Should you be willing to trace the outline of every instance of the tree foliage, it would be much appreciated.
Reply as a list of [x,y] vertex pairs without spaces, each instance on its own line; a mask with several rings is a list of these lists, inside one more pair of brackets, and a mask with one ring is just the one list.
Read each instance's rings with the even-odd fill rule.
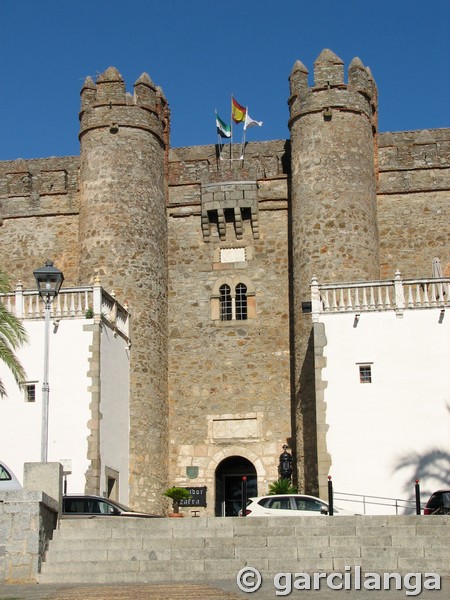
[[[24,369],[15,353],[23,345],[28,342],[27,332],[19,319],[12,314],[7,308],[3,301],[0,298],[0,359],[12,373],[17,384],[21,387],[26,377]],[[10,291],[8,279],[5,274],[0,273],[0,294],[5,294]],[[0,378],[0,397],[7,396],[6,390],[4,384]]]

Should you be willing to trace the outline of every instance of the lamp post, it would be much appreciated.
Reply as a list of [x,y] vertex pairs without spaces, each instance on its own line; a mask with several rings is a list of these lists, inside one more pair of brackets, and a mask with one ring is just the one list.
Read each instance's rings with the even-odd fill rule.
[[39,268],[33,271],[34,276],[38,287],[38,292],[44,303],[45,311],[44,372],[42,390],[42,415],[41,438],[41,462],[47,462],[48,454],[48,422],[49,400],[48,366],[49,360],[49,336],[51,303],[58,294],[64,279],[63,273],[54,266],[52,261],[47,260],[44,267]]

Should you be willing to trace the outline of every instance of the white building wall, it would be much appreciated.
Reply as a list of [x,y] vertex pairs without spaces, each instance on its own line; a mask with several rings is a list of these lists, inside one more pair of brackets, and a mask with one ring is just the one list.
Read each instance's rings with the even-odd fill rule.
[[107,487],[106,468],[112,469],[119,473],[119,494],[117,499],[126,504],[128,503],[129,491],[128,481],[129,469],[129,350],[127,342],[120,335],[115,335],[109,327],[105,326],[102,329],[101,342],[101,399],[100,410],[102,417],[100,423],[100,443],[102,462],[102,468],[100,484],[101,489],[106,495]]
[[[50,323],[49,356],[49,412],[48,461],[70,461],[73,471],[67,478],[67,493],[85,493],[86,476],[90,464],[88,457],[88,438],[94,425],[91,410],[92,395],[91,360],[94,347],[92,325],[94,319],[74,318],[60,318],[56,328],[54,318]],[[42,388],[44,361],[44,319],[22,321],[29,333],[29,343],[16,353],[27,373],[27,381],[36,383],[36,402],[25,402],[25,393],[19,389],[6,365],[0,361],[0,377],[5,384],[8,396],[0,399],[0,460],[7,463],[23,484],[23,466],[25,462],[40,462],[41,453]],[[107,489],[106,466],[119,473],[118,500],[128,503],[129,445],[129,352],[127,340],[104,323],[101,328],[100,355],[100,446],[101,464],[100,493],[106,495]]]
[[[90,416],[87,374],[89,366],[90,347],[92,343],[92,332],[84,331],[83,326],[88,321],[81,319],[61,319],[58,326],[54,327],[54,319],[50,324],[49,355],[49,412],[48,461],[71,460],[73,473],[68,476],[68,492],[84,491],[85,473],[88,467],[87,452],[88,421]],[[5,384],[8,396],[0,400],[0,417],[2,428],[0,439],[0,456],[13,470],[21,482],[23,478],[23,463],[28,462],[39,462],[41,458],[41,429],[44,346],[44,319],[23,321],[29,335],[29,343],[16,353],[25,368],[28,381],[36,382],[36,399],[34,403],[25,402],[25,394],[20,391],[6,366],[0,361],[0,377]]]
[[[321,314],[319,320],[325,327],[326,344],[324,348],[326,367],[322,369],[322,379],[327,382],[324,395],[328,428],[326,442],[332,463],[330,473],[332,477],[335,491],[393,498],[414,499],[414,481],[419,478],[423,501],[427,500],[431,492],[444,486],[449,488],[450,440],[450,315],[448,310],[443,319],[439,308],[406,310],[400,319],[394,311],[362,312],[356,324],[353,313],[335,313]],[[359,383],[359,363],[371,364],[373,383]],[[372,513],[392,512],[384,507],[370,505],[365,512]],[[335,502],[349,509],[343,501]]]

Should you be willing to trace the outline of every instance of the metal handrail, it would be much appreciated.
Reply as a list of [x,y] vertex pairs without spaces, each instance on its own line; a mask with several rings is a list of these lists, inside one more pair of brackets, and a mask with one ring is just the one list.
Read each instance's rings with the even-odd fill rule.
[[[406,508],[415,510],[416,506],[415,500],[408,500],[396,498],[383,497],[364,494],[356,494],[340,492],[335,491],[334,494],[334,498],[338,500],[340,499],[349,502],[359,503],[363,505],[363,514],[366,514],[366,506],[371,505],[386,506],[395,507],[396,516],[398,513],[399,509]],[[421,509],[425,508],[425,503],[421,503]],[[349,498],[339,498],[342,496],[345,496]],[[389,502],[378,502],[380,500]],[[374,500],[367,500],[372,499]]]

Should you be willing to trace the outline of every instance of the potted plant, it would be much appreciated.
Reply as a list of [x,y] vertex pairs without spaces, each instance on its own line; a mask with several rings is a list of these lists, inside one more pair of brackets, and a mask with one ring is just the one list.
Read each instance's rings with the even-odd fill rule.
[[292,485],[290,479],[281,479],[269,485],[269,495],[292,494],[297,494],[297,488]]
[[179,512],[179,505],[182,500],[187,500],[191,498],[191,493],[185,488],[175,486],[167,489],[164,493],[164,495],[172,500],[173,513],[169,513],[169,516],[176,516],[180,517],[184,516]]

